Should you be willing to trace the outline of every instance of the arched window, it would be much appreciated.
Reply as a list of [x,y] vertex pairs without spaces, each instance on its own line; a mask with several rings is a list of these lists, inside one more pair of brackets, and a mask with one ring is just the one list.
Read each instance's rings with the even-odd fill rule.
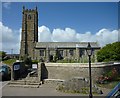
[[29,21],[31,19],[31,15],[29,13],[28,17]]

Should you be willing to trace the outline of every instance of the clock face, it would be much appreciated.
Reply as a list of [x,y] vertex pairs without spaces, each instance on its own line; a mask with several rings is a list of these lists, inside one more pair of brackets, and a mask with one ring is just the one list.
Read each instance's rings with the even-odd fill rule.
[[31,15],[29,13],[28,18],[30,21],[31,19]]

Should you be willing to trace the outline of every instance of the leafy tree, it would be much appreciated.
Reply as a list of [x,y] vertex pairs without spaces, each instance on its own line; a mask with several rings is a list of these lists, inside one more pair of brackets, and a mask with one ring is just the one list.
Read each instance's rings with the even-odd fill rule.
[[108,44],[102,48],[102,49],[97,52],[97,58],[98,62],[109,61],[120,61],[120,42],[114,42],[116,43]]
[[22,56],[21,55],[20,60],[22,60],[25,64],[25,66],[29,68],[30,66],[31,68],[32,62],[31,57],[29,57],[26,55]]
[[6,52],[2,51],[0,51],[0,58],[3,59],[4,59],[5,55],[6,57]]

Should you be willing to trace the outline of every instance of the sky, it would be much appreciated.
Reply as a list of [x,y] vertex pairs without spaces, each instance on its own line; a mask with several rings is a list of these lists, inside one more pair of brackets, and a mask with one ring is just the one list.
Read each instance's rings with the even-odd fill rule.
[[0,44],[2,44],[2,50],[6,51],[7,53],[11,53],[11,51],[15,53],[19,53],[21,36],[22,18],[22,8],[24,5],[26,9],[35,9],[36,5],[37,6],[38,10],[38,36],[39,42],[89,42],[97,41],[101,47],[105,46],[107,44],[112,43],[118,41],[118,3],[116,2],[2,2],[2,21],[0,21],[0,29],[2,29],[2,32],[0,32],[2,36],[2,40]]

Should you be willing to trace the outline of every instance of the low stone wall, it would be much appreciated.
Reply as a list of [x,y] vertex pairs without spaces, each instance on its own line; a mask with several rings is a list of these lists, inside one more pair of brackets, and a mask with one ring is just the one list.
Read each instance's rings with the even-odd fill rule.
[[[64,79],[62,80],[70,79],[74,77],[80,77],[89,78],[89,67],[88,63],[84,64],[86,63],[45,63],[45,66],[47,71],[48,79]],[[98,79],[96,78],[105,72],[113,68],[114,67],[120,71],[120,65],[107,64],[97,63],[93,63],[91,67],[92,71],[91,69],[92,73],[92,78],[93,80]],[[43,71],[42,71],[43,73],[45,72]]]

